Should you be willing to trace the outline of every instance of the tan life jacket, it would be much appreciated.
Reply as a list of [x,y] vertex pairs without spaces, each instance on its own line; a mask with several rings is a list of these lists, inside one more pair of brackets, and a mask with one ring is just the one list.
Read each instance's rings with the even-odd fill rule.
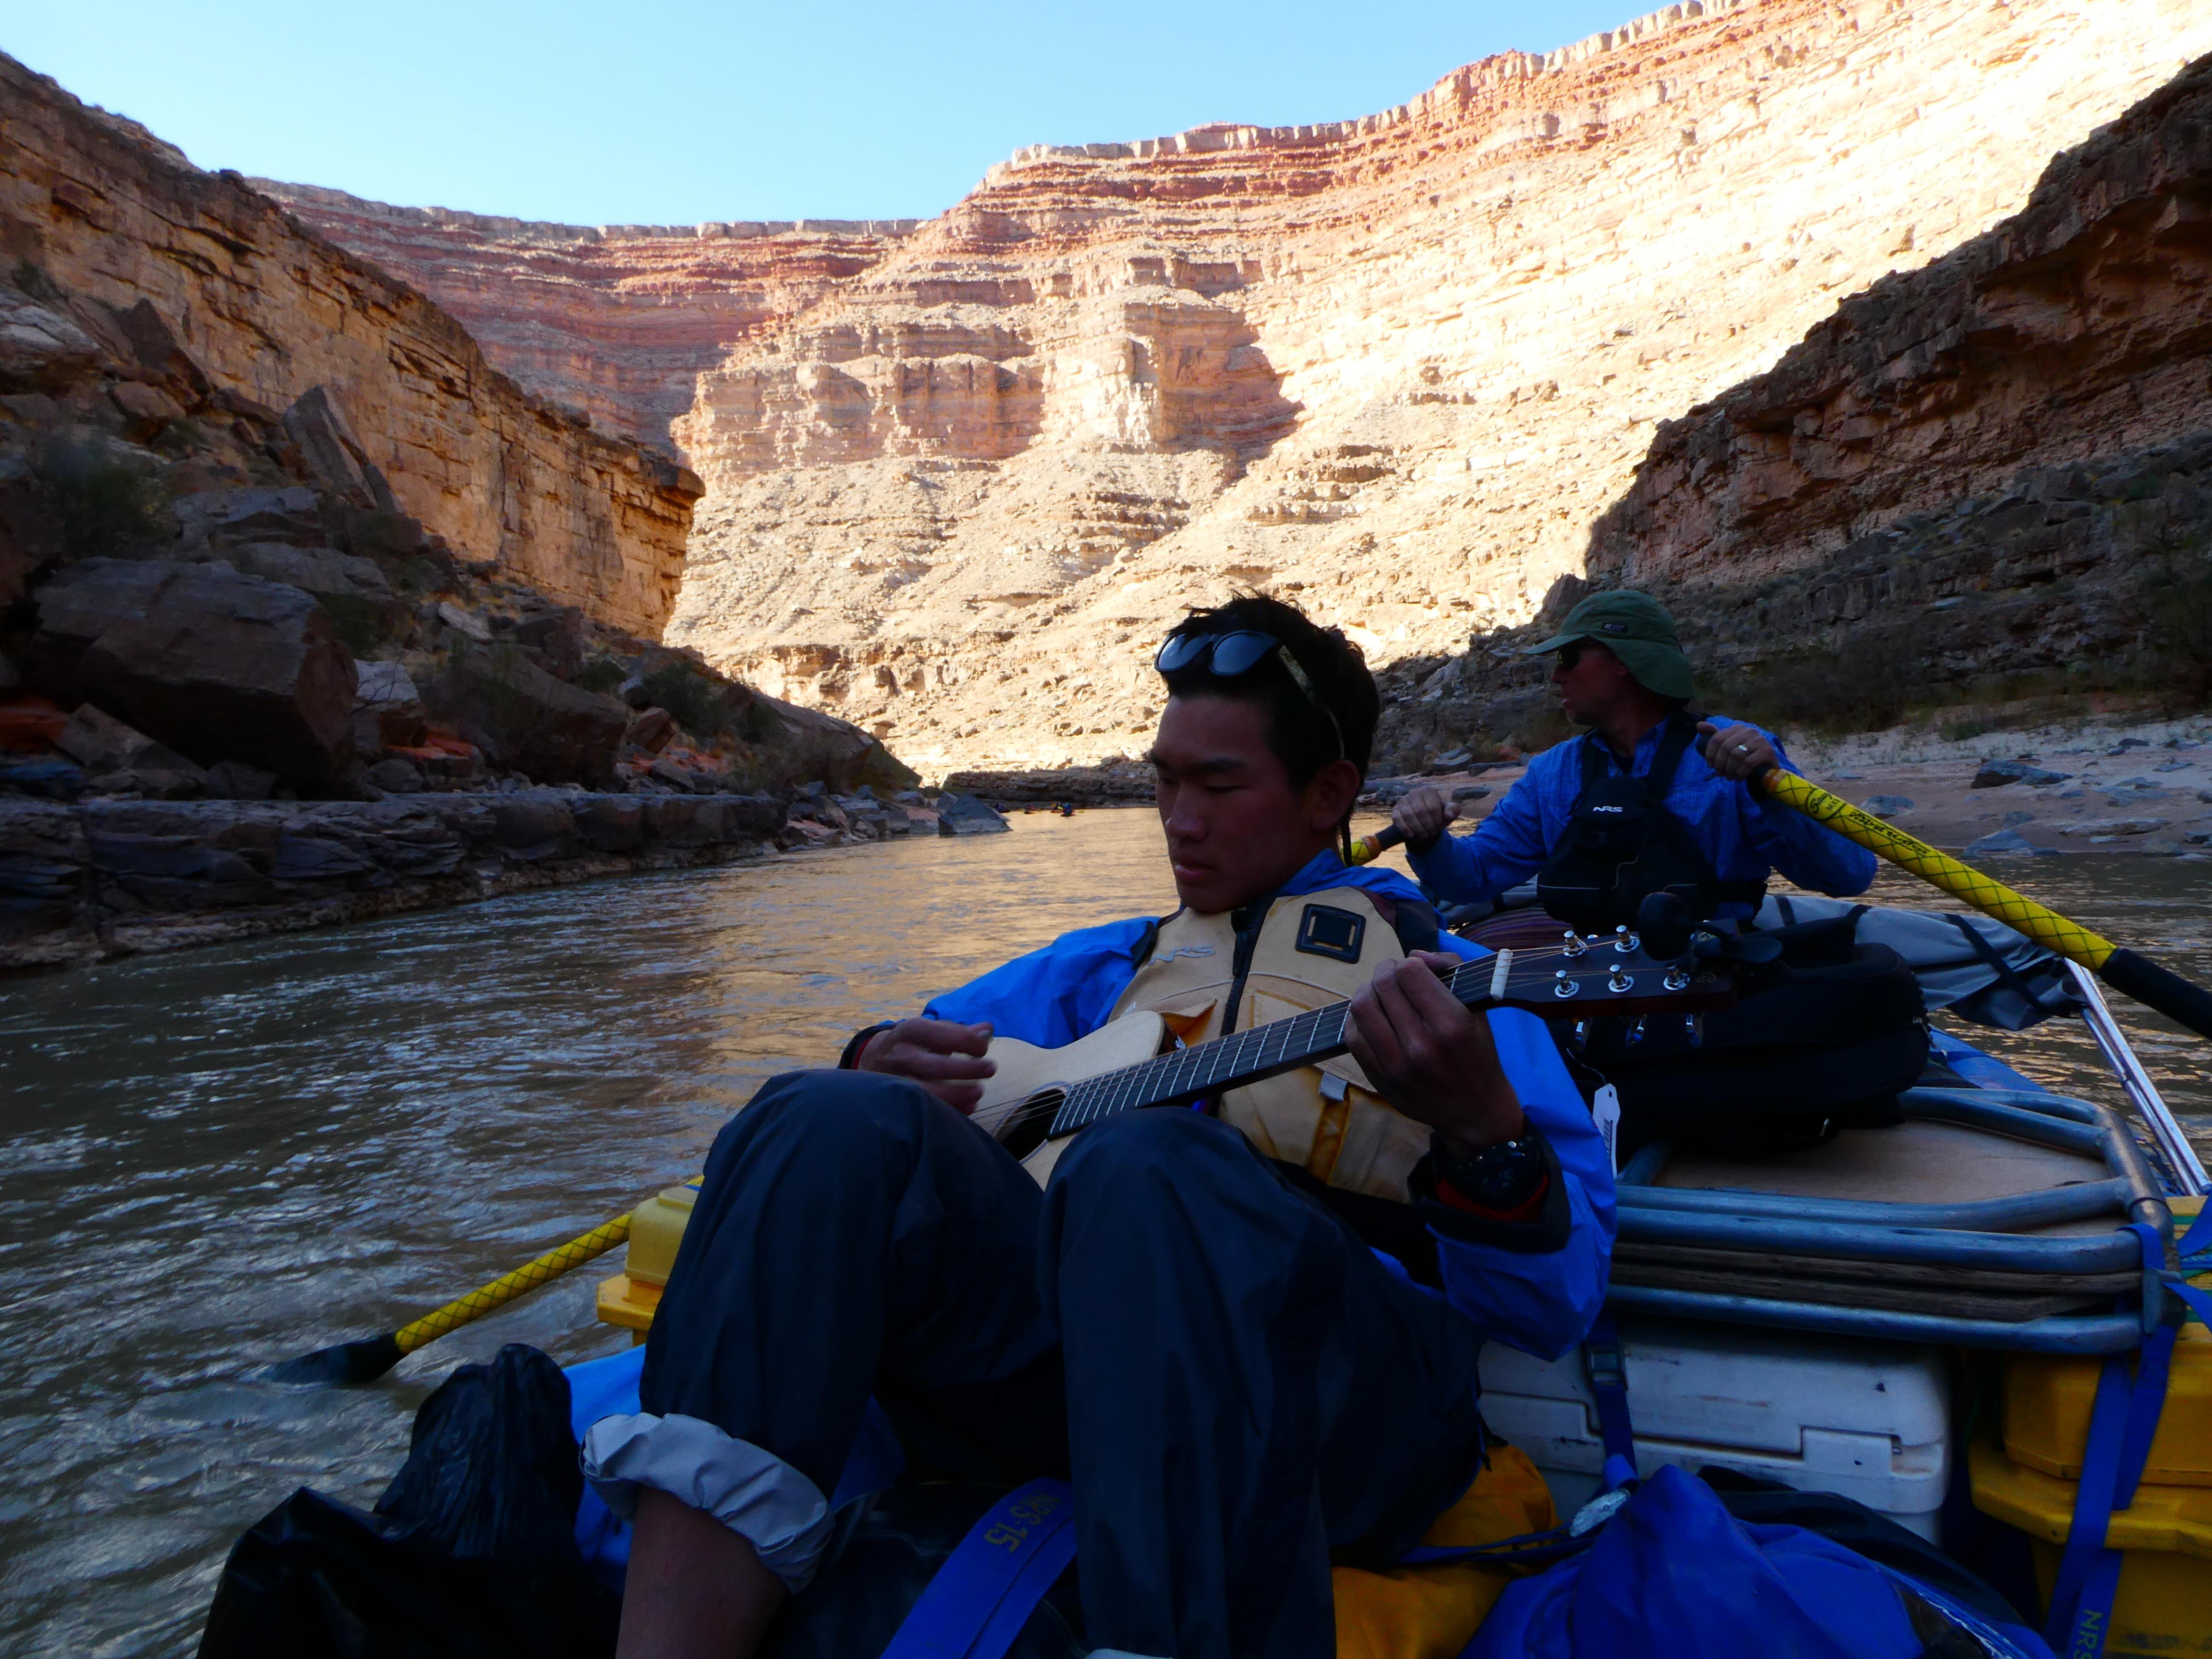
[[[1236,984],[1236,934],[1231,915],[1180,911],[1161,924],[1152,954],[1114,1005],[1113,1018],[1142,1010],[1158,1012],[1187,1045],[1260,1025],[1349,998],[1371,978],[1377,963],[1405,957],[1393,922],[1359,888],[1343,887],[1274,900],[1261,928],[1240,992]],[[1407,1177],[1429,1148],[1431,1130],[1385,1105],[1348,1054],[1230,1091],[1217,1103],[1218,1115],[1244,1134],[1264,1156],[1301,1167],[1331,1187],[1402,1202],[1411,1201]],[[1232,994],[1238,999],[1232,1028],[1226,1022]]]

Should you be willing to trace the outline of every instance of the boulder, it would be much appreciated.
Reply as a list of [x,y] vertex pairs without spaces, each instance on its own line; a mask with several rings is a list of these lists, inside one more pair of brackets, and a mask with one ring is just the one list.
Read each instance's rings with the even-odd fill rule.
[[95,559],[67,568],[40,589],[36,599],[39,624],[32,646],[34,677],[63,701],[90,701],[204,766],[233,758],[301,781],[322,781],[342,772],[353,750],[350,716],[357,684],[352,659],[337,636],[328,616],[301,589],[215,566]]
[[935,804],[939,818],[938,831],[940,836],[963,836],[1006,831],[1011,829],[1006,817],[980,799],[947,791],[940,793]]
[[91,337],[62,313],[39,304],[11,285],[0,282],[0,392],[34,392],[63,388],[93,371],[100,356],[99,347]]
[[2126,836],[2142,835],[2166,827],[2171,821],[2164,817],[2125,817],[2084,820],[2059,826],[2057,832],[2062,836]]
[[775,751],[787,777],[822,779],[831,789],[847,793],[864,783],[888,792],[915,787],[920,776],[890,754],[878,739],[860,728],[837,718],[755,692],[744,717],[747,735]]
[[1984,836],[1972,842],[1964,849],[1964,857],[1974,859],[2002,854],[2033,854],[2053,853],[2057,850],[2039,848],[2014,830],[2006,829]]
[[167,796],[173,793],[178,781],[190,781],[192,793],[199,793],[207,781],[207,772],[185,757],[88,703],[74,711],[53,745],[82,768],[94,787],[128,788],[131,785],[106,781],[118,775],[139,775],[149,780],[143,793]]
[[408,614],[409,606],[392,591],[383,570],[373,560],[325,547],[305,547],[279,543],[251,543],[229,550],[227,561],[241,572],[295,586],[314,596],[352,650],[371,650],[391,635]]
[[629,720],[629,710],[618,702],[564,683],[535,665],[520,647],[507,644],[482,646],[465,641],[450,655],[447,669],[424,693],[424,705],[432,716],[454,723],[465,732],[482,732],[491,739],[505,764],[541,782],[602,784],[612,781],[616,755]]
[[341,496],[358,505],[397,513],[397,503],[381,472],[372,464],[334,394],[326,386],[316,386],[300,396],[283,416],[283,425],[318,476]]
[[222,554],[231,547],[267,541],[313,546],[326,540],[320,495],[301,485],[282,488],[252,488],[196,493],[178,499],[173,507],[185,548],[203,547]]
[[264,800],[270,798],[278,781],[274,774],[236,761],[223,761],[207,769],[206,793],[210,798],[235,800]]
[[2069,775],[2051,771],[2021,761],[1989,761],[1982,763],[1972,781],[1971,787],[1977,789],[2001,787],[2016,782],[2024,782],[2034,787],[2063,782]]
[[1916,803],[1910,798],[1891,794],[1877,794],[1869,798],[1864,804],[1864,810],[1875,817],[1887,819],[1913,810]]
[[366,775],[369,783],[390,795],[420,793],[425,787],[422,771],[404,757],[391,756],[368,767]]
[[657,754],[668,744],[675,732],[675,720],[665,709],[648,708],[631,720],[625,732],[624,741],[647,751]]
[[416,688],[404,665],[396,662],[356,662],[357,685],[354,717],[356,748],[362,750],[418,747],[429,737],[427,719]]

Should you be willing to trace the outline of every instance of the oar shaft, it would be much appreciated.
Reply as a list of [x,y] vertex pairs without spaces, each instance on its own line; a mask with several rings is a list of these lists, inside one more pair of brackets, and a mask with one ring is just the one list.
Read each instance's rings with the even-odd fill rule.
[[628,1242],[632,1214],[626,1212],[476,1290],[439,1308],[398,1329],[392,1336],[401,1354],[409,1353]]
[[2116,946],[2111,941],[1793,774],[1774,767],[1756,781],[1768,795],[2017,930],[2056,953],[2089,969],[2107,984],[2209,1039],[2212,1039],[2212,994],[2130,950]]
[[2094,971],[2101,968],[2116,949],[2110,941],[1794,774],[1775,768],[1758,780],[1765,793],[2012,927],[2047,948]]

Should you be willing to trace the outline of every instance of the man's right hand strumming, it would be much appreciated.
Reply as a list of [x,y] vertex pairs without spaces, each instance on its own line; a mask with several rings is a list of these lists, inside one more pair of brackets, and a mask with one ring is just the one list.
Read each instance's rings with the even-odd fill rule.
[[916,1017],[896,1023],[871,1037],[854,1063],[855,1069],[904,1077],[920,1083],[927,1091],[963,1113],[971,1111],[982,1097],[981,1081],[995,1074],[995,1063],[984,1057],[993,1033],[988,1024],[970,1024]]
[[1461,813],[1457,802],[1449,802],[1432,786],[1422,785],[1401,798],[1394,809],[1392,821],[1409,848],[1415,851],[1426,851]]

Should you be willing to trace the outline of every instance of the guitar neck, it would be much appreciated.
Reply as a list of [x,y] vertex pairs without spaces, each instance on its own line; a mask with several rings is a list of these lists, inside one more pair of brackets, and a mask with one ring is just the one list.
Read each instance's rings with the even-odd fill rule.
[[[1345,1054],[1350,1002],[1340,1001],[1094,1077],[1073,1086],[1054,1115],[1047,1138],[1060,1138],[1119,1112],[1144,1108],[1182,1105]],[[1463,1005],[1478,1009],[1505,1000],[1515,952],[1502,950],[1491,959],[1467,963],[1444,980],[1446,988]]]

